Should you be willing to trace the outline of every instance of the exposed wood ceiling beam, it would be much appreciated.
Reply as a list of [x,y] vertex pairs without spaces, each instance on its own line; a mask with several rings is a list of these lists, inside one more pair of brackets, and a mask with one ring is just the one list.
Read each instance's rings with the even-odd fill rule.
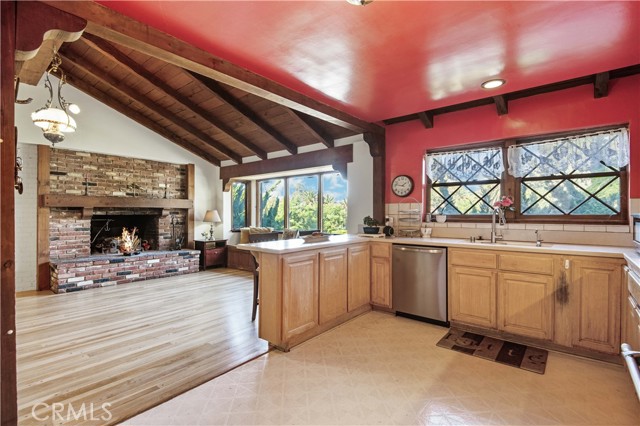
[[82,19],[39,2],[31,1],[21,1],[16,3],[16,43],[15,60],[16,66],[15,73],[24,84],[37,85],[44,72],[48,69],[54,54],[64,42],[72,42],[80,38],[87,24],[86,20]]
[[433,128],[434,124],[434,120],[433,113],[429,111],[418,112],[418,119],[421,121],[425,128]]
[[108,85],[124,99],[131,103],[136,102],[141,104],[154,113],[160,116],[188,132],[193,136],[231,159],[237,163],[241,163],[242,159],[240,155],[231,150],[202,131],[158,105],[143,95],[123,86],[121,82],[108,74],[100,68],[82,59],[76,58],[71,58],[67,55],[62,55],[67,61],[91,75],[103,83]]
[[340,172],[346,179],[346,164],[353,161],[353,145],[346,145],[340,147],[320,150],[289,156],[275,158],[257,162],[246,163],[238,165],[223,167],[220,168],[220,178],[222,179],[224,191],[230,190],[230,179],[249,176],[315,167],[330,165],[336,170]]
[[499,116],[508,114],[508,102],[504,96],[498,95],[499,96],[494,96],[493,99],[496,105],[497,112]]
[[329,135],[322,129],[317,126],[310,120],[308,116],[295,110],[287,109],[290,115],[296,119],[300,125],[304,128],[316,139],[327,147],[332,149],[334,146],[334,142],[333,138]]
[[220,159],[195,146],[191,143],[181,138],[158,124],[153,120],[118,101],[115,98],[80,79],[75,77],[72,73],[67,72],[68,82],[71,85],[102,103],[106,105],[170,141],[190,152],[217,166],[221,164]]
[[170,98],[179,103],[206,122],[211,124],[248,149],[262,159],[267,159],[267,153],[244,136],[240,134],[221,120],[213,116],[209,112],[192,101],[179,93],[164,81],[153,74],[109,43],[95,36],[89,35],[84,35],[84,42],[104,56],[119,64],[157,88],[161,92]]
[[249,107],[239,100],[234,97],[231,93],[218,82],[197,74],[184,70],[187,74],[200,83],[213,95],[225,102],[239,114],[248,120],[254,123],[256,127],[265,134],[269,136],[272,140],[281,145],[291,154],[297,154],[298,148],[293,142],[288,139],[262,118]]
[[[593,81],[599,77],[592,75],[577,78],[517,91],[506,93],[502,95],[506,102],[537,95],[566,89],[588,84],[593,84],[596,91],[596,83]],[[462,103],[451,105],[430,110],[424,112],[436,115],[473,108],[494,103],[496,102],[492,97],[488,97]],[[630,66],[613,70],[603,74],[608,74],[609,79],[622,78],[638,74],[640,74],[640,64]],[[419,119],[419,113],[416,113],[384,120],[384,123],[388,125]],[[601,81],[600,85],[604,84],[604,75],[600,77]]]
[[45,0],[44,3],[82,18],[88,21],[86,32],[96,35],[111,42],[130,48],[237,88],[342,127],[361,133],[368,132],[383,133],[383,127],[357,118],[318,101],[213,55],[192,45],[94,2],[89,2]]
[[594,98],[600,98],[608,96],[609,84],[609,78],[610,80],[609,72],[597,73],[594,80]]

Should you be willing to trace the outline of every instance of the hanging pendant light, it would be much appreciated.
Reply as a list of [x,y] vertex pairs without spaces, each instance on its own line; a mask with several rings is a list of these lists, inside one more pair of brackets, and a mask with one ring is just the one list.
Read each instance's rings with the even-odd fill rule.
[[347,2],[351,4],[360,6],[364,6],[372,2],[374,0],[346,0]]
[[[69,111],[78,114],[79,108],[77,105],[68,103],[62,95],[62,88],[66,83],[66,77],[63,71],[60,67],[62,60],[56,51],[50,66],[45,75],[45,87],[49,92],[49,98],[44,107],[37,110],[31,114],[31,118],[34,124],[42,129],[44,137],[54,145],[66,139],[64,133],[75,132],[77,126],[75,120],[69,115]],[[53,87],[49,77],[57,72],[60,75],[57,89],[57,104],[54,104]]]

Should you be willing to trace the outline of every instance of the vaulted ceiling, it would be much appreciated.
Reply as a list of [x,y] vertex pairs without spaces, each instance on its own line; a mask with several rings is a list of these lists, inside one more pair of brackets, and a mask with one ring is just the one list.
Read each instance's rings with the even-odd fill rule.
[[[341,1],[100,1],[106,8],[87,7],[85,2],[42,2],[90,21],[82,37],[59,48],[69,83],[168,139],[216,165],[226,160],[238,163],[253,155],[265,160],[268,153],[285,150],[294,155],[303,146],[320,143],[332,148],[334,139],[368,131],[379,132],[389,123],[419,118],[432,126],[429,112],[444,111],[464,103],[495,102],[499,113],[507,113],[507,95],[580,77],[579,85],[593,80],[596,90],[605,91],[608,78],[640,71],[640,2],[485,2],[377,1],[360,8]],[[489,93],[479,83],[494,77],[504,78],[507,84]],[[164,55],[164,48],[180,54]]]
[[334,139],[356,134],[350,131],[234,88],[131,49],[120,46],[90,34],[84,34],[78,41],[65,44],[60,50],[69,83],[159,134],[215,164],[225,160],[241,163],[244,157],[256,156],[264,160],[270,152],[285,150],[292,154],[298,153],[298,147],[318,143],[333,147]]

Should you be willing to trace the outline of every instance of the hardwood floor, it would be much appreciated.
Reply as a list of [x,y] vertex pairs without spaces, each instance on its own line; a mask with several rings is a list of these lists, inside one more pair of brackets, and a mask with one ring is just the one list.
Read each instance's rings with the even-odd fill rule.
[[217,269],[183,276],[152,280],[66,294],[29,294],[17,298],[17,332],[18,404],[20,425],[63,424],[115,424],[209,380],[267,351],[269,345],[257,337],[256,323],[251,323],[252,274],[230,269]]

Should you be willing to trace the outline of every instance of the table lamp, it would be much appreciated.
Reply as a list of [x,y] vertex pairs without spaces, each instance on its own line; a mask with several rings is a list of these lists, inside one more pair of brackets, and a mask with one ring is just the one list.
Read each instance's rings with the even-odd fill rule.
[[214,229],[215,225],[222,222],[222,221],[217,210],[207,210],[203,220],[203,222],[207,223],[211,223],[211,226],[209,232],[209,240],[213,240],[214,233]]

